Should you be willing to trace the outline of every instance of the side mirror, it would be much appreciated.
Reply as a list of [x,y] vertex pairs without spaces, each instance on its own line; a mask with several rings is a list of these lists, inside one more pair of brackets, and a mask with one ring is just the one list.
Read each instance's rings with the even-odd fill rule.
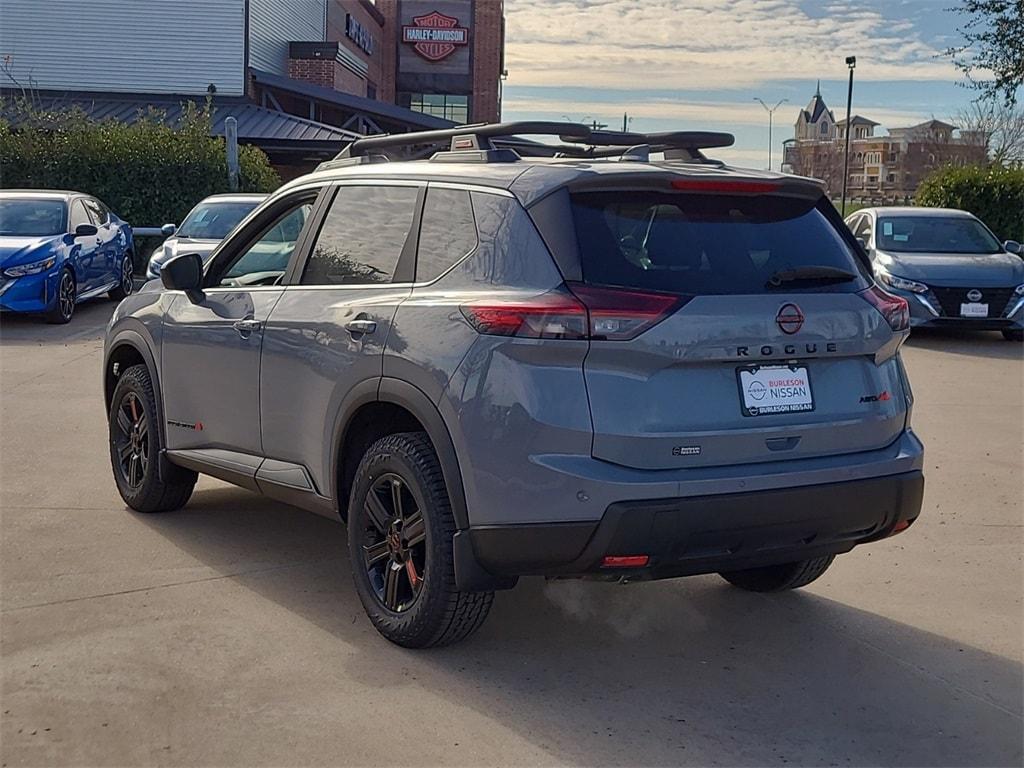
[[201,290],[203,278],[203,264],[202,257],[195,253],[177,255],[164,263],[159,274],[163,285],[168,290],[183,290],[192,302],[198,301],[202,295]]
[[1012,240],[1008,240],[1003,243],[1004,249],[1008,252],[1024,257],[1024,246],[1019,242]]
[[170,237],[175,234],[177,230],[177,226],[172,223],[168,223],[163,225],[160,229],[162,235],[166,237]]
[[76,228],[74,234],[75,238],[82,237],[92,237],[98,235],[98,228],[91,224],[79,224]]

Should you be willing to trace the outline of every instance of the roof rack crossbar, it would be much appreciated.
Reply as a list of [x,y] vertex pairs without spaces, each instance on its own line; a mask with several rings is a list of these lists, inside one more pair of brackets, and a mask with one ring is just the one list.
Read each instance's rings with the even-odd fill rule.
[[736,140],[732,134],[721,132],[697,131],[682,131],[647,133],[600,131],[591,131],[589,136],[582,138],[561,134],[562,141],[599,147],[629,147],[644,144],[661,149],[678,149],[697,150],[732,146]]
[[[492,139],[504,137],[532,135],[570,136],[574,142],[585,141],[592,132],[586,125],[561,122],[522,121],[505,123],[468,125],[451,128],[426,131],[371,136],[353,141],[339,154],[338,159],[360,156],[372,150],[379,152],[387,150],[425,148],[441,149],[446,145],[452,151],[493,149]],[[415,154],[424,154],[422,149]]]

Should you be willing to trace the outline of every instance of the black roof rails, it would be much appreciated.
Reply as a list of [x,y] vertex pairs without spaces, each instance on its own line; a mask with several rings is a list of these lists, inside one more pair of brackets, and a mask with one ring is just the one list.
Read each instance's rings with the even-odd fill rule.
[[353,141],[339,154],[337,159],[361,156],[371,151],[386,154],[388,149],[401,149],[404,156],[424,157],[444,148],[455,151],[489,150],[495,148],[491,140],[506,137],[534,135],[572,136],[574,141],[584,140],[590,136],[591,130],[585,125],[562,122],[524,121],[519,122],[467,125],[446,129],[371,136]]
[[732,134],[719,132],[697,131],[682,131],[647,133],[600,131],[591,131],[589,136],[581,138],[565,134],[560,135],[562,141],[579,144],[585,144],[596,147],[631,147],[645,144],[654,149],[681,149],[698,151],[703,149],[733,146],[735,139]]
[[[460,160],[473,156],[480,162],[515,159],[522,157],[544,157],[645,159],[651,152],[665,152],[677,159],[699,162],[712,162],[701,153],[701,149],[731,146],[734,142],[733,134],[701,131],[686,131],[643,133],[593,130],[586,125],[566,122],[540,121],[522,121],[505,123],[463,125],[445,129],[370,136],[353,141],[332,161],[322,165],[329,168],[343,161],[352,162],[359,158],[368,158],[372,161],[424,159],[436,155],[438,160]],[[524,136],[557,136],[564,144],[551,144],[528,140]],[[437,154],[446,151],[460,154],[451,156]]]

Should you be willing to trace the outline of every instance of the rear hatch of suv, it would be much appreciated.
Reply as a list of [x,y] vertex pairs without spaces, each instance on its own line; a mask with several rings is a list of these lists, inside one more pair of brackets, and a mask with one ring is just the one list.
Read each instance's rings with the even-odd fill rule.
[[[816,187],[789,188],[766,182],[688,180],[679,176],[661,188],[589,188],[569,192],[583,278],[568,287],[589,308],[591,343],[583,366],[594,431],[592,456],[627,467],[651,469],[725,465],[833,455],[882,448],[896,439],[905,426],[907,405],[897,350],[905,335],[905,304],[874,287],[869,273],[843,231],[838,215]],[[624,303],[633,308],[633,321],[623,322],[621,309],[604,313],[602,307]]]

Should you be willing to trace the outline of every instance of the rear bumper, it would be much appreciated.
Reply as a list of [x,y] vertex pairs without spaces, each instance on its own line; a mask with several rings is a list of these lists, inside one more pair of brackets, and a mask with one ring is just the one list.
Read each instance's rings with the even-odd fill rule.
[[[913,522],[920,513],[924,480],[920,470],[893,475],[792,488],[644,501],[611,503],[599,521],[475,527],[467,531],[477,563],[494,576],[543,575],[603,575],[608,577],[659,578],[742,569],[845,552],[860,544],[890,535],[898,524]],[[648,566],[638,569],[602,568],[605,555],[649,555]]]

